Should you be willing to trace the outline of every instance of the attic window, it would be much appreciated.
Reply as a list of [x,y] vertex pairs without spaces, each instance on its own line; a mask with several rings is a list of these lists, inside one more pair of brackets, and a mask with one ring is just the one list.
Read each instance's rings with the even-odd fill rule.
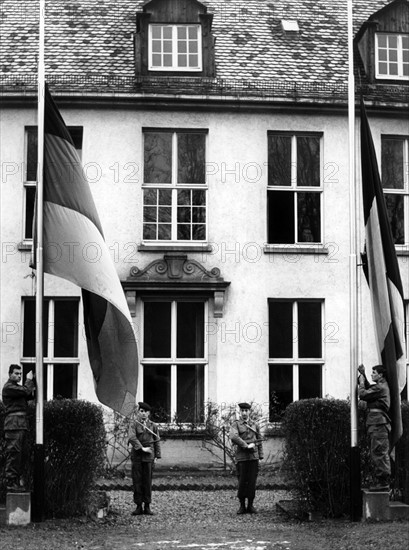
[[296,20],[288,20],[282,19],[281,22],[282,30],[286,33],[292,34],[295,33],[299,33],[300,29],[299,28],[298,21]]
[[375,37],[376,67],[376,78],[383,79],[406,80],[409,76],[409,34],[376,33]]
[[202,37],[201,26],[196,24],[186,25],[187,24],[169,25],[163,25],[155,24],[149,26],[149,70],[190,71],[202,71],[202,62],[201,41]]

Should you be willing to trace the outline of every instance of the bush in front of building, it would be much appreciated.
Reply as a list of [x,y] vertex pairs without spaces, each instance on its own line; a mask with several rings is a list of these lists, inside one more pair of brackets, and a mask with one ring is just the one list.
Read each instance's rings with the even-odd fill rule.
[[[44,510],[46,517],[64,517],[85,514],[95,480],[102,472],[104,464],[104,455],[106,440],[102,409],[101,407],[87,401],[70,399],[56,399],[44,403],[44,442],[45,464],[45,489]],[[4,423],[2,419],[4,415],[4,406],[0,401],[0,436],[2,443],[0,447],[0,465],[1,469],[0,484],[3,497],[5,492],[4,481]],[[35,408],[30,405],[29,412],[31,449],[34,442]],[[30,471],[29,480],[33,476]],[[32,458],[30,467],[32,470]]]
[[401,408],[402,414],[403,434],[396,446],[396,450],[395,451],[396,455],[395,484],[399,489],[400,494],[399,495],[404,503],[409,504],[409,401],[404,401]]
[[332,399],[323,399],[317,398],[297,401],[289,405],[285,412],[283,420],[283,433],[285,440],[284,467],[294,482],[299,499],[301,510],[305,512],[319,512],[326,517],[337,517],[348,511],[349,489],[349,473],[350,423],[349,405],[347,401]]

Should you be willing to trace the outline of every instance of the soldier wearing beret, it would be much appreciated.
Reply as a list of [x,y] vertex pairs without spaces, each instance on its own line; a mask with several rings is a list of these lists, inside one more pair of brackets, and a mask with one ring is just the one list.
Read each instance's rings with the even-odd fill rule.
[[161,458],[160,443],[160,438],[158,428],[156,424],[149,420],[151,408],[147,403],[140,402],[136,419],[131,423],[129,432],[128,443],[132,445],[131,455],[133,488],[134,492],[134,501],[136,508],[132,515],[154,515],[150,508],[152,489],[152,480],[153,466],[156,459]]
[[[236,466],[239,485],[237,494],[240,504],[237,514],[252,513],[256,513],[253,503],[255,497],[257,474],[258,476],[259,460],[263,460],[263,453],[262,440],[259,425],[250,419],[250,413],[251,405],[247,403],[239,403],[240,415],[239,419],[233,422],[230,431],[230,439],[236,446]],[[246,497],[248,500],[247,509],[245,501]]]

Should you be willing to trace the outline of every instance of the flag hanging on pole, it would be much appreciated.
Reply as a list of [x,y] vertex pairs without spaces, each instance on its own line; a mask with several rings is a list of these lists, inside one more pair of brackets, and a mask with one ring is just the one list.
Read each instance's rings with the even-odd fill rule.
[[99,218],[88,183],[84,175],[81,163],[68,130],[46,86],[45,95],[44,176],[44,223],[43,227],[44,271],[68,280],[81,287],[84,310],[84,320],[89,359],[94,378],[96,393],[100,402],[125,415],[130,414],[135,404],[138,362],[136,340],[126,299],[121,284],[104,238]]
[[361,98],[361,161],[366,248],[367,273],[372,303],[373,314],[378,346],[382,363],[386,369],[391,396],[390,416],[392,423],[392,428],[390,441],[392,449],[402,434],[402,423],[400,399],[400,394],[406,383],[406,364],[404,338],[404,303],[403,290],[397,257],[391,231],[372,138],[363,100]]

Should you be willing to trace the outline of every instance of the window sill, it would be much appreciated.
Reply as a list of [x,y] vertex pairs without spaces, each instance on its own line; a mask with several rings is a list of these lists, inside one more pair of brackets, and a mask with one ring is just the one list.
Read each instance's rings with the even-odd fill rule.
[[212,252],[213,250],[211,245],[207,243],[200,244],[198,243],[193,244],[188,243],[184,244],[180,244],[172,243],[168,244],[162,243],[141,243],[137,248],[138,251],[149,252]]
[[324,245],[317,243],[318,244],[308,245],[304,244],[302,245],[298,244],[278,245],[268,244],[264,245],[264,253],[269,254],[289,254],[293,255],[298,254],[317,254],[328,255],[330,252],[328,247]]
[[395,247],[396,252],[397,256],[409,256],[409,245],[405,245],[401,247]]

